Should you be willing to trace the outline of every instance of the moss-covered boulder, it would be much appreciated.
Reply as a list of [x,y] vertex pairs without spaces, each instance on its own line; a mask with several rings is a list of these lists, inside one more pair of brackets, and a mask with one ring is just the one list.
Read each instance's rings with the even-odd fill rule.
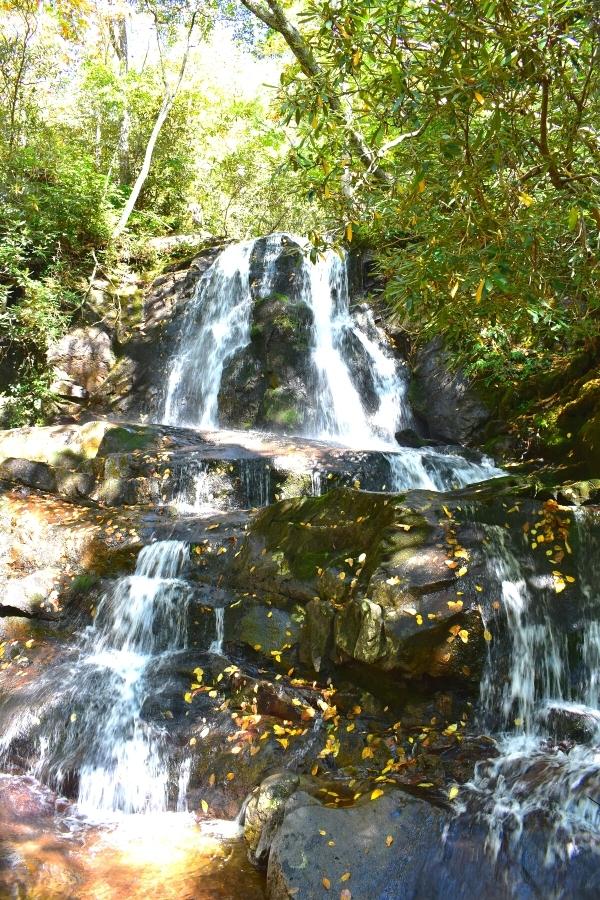
[[453,545],[468,557],[468,551],[461,547],[451,528],[451,511],[434,495],[415,494],[410,503],[399,497],[338,488],[319,498],[299,498],[276,503],[258,515],[233,566],[233,577],[240,585],[252,582],[255,592],[266,591],[273,604],[284,607],[293,599],[306,609],[299,657],[318,671],[332,663],[352,661],[412,675],[448,676],[471,679],[476,676],[482,662],[484,641],[476,590],[463,599],[464,591],[457,591],[457,574],[467,572],[460,558],[453,558]]

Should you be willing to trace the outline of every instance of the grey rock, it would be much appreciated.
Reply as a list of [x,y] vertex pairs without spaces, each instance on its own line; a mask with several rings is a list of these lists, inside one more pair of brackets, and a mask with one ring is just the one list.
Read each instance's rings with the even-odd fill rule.
[[51,345],[47,352],[47,360],[54,372],[54,381],[51,388],[56,393],[67,396],[84,398],[95,393],[106,378],[116,361],[112,348],[112,340],[107,332],[97,327],[91,326],[75,329]]
[[410,392],[410,400],[415,411],[426,424],[432,437],[452,443],[468,445],[482,443],[483,430],[490,419],[491,413],[477,396],[472,385],[460,370],[452,370],[449,365],[450,355],[444,349],[441,338],[435,338],[418,351]]
[[283,819],[286,803],[296,790],[300,781],[297,775],[287,772],[280,772],[272,775],[265,779],[249,798],[244,815],[244,836],[248,844],[254,861],[260,863],[266,859],[274,836]]
[[600,873],[598,847],[583,842],[568,863],[557,861],[548,865],[544,821],[527,823],[519,840],[510,846],[503,846],[496,859],[486,847],[487,834],[483,825],[470,815],[455,816],[444,802],[433,803],[401,791],[392,791],[374,802],[366,800],[351,808],[334,809],[321,806],[305,793],[297,792],[287,804],[282,824],[271,844],[267,875],[269,900],[287,900],[292,897],[314,898],[329,896],[322,879],[329,881],[331,895],[338,897],[345,886],[354,900],[469,900],[476,896],[492,900],[531,900],[536,897],[579,898],[586,900],[597,897],[600,889]]

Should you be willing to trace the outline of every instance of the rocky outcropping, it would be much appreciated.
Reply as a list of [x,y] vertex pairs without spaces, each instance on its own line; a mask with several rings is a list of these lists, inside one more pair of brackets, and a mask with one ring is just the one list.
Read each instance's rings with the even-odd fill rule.
[[468,560],[473,552],[462,547],[439,498],[415,493],[408,500],[339,488],[320,498],[294,499],[275,504],[257,516],[233,568],[240,584],[249,578],[278,605],[296,601],[304,609],[300,657],[317,671],[335,663],[352,660],[388,671],[408,674],[452,677],[469,680],[478,676],[485,646],[477,596],[470,579],[457,581],[455,570],[464,575],[468,569],[454,555],[457,549]]
[[111,336],[108,332],[98,327],[82,327],[71,331],[49,347],[47,353],[47,361],[53,372],[54,379],[50,388],[54,393],[71,398],[85,399],[95,395],[107,377],[115,363]]
[[472,385],[459,369],[452,369],[450,365],[450,354],[444,350],[442,339],[437,337],[414,352],[415,360],[412,381],[409,394],[413,410],[426,425],[430,436],[443,441],[471,446],[483,445],[485,437],[484,430],[491,417],[490,411],[477,395]]

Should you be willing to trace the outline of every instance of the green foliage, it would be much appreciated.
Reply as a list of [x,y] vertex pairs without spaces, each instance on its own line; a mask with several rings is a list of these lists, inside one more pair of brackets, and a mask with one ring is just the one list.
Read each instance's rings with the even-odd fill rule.
[[[600,175],[596,125],[600,111],[600,27],[595,4],[587,0],[440,0],[426,4],[413,0],[321,0],[306,3],[300,24],[322,72],[313,78],[300,77],[293,66],[282,77],[282,113],[286,122],[297,122],[302,137],[289,162],[329,207],[331,227],[336,237],[365,241],[376,249],[379,270],[386,281],[386,296],[396,320],[421,339],[440,332],[468,369],[491,383],[518,383],[596,339],[599,333],[598,234],[600,226]],[[349,136],[350,129],[359,129],[373,155],[368,169]],[[331,98],[341,99],[341,112]]]

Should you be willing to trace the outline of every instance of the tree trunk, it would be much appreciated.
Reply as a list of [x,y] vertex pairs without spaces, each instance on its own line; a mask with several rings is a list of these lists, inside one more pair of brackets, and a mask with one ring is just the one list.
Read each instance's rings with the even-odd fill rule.
[[[324,73],[311,49],[293,23],[288,19],[279,3],[275,0],[241,0],[244,6],[252,12],[269,27],[280,33],[294,54],[305,74],[310,78],[316,81],[324,80]],[[357,153],[365,168],[380,182],[389,185],[393,179],[379,166],[377,153],[370,149],[362,133],[354,124],[351,110],[335,95],[330,95],[328,100],[330,109],[341,115],[350,144]]]
[[[129,65],[127,21],[123,12],[119,12],[109,21],[109,29],[110,41],[119,62],[121,79],[127,77]],[[120,126],[118,144],[118,159],[119,181],[122,186],[129,183],[131,175],[130,166],[130,140],[131,120],[126,92],[124,90],[124,108]]]
[[118,238],[126,227],[150,170],[154,149],[161,130],[174,103],[183,79],[189,54],[191,39],[196,19],[196,12],[193,13],[187,33],[187,43],[175,86],[170,90],[165,86],[165,95],[147,144],[142,166],[134,184],[129,198],[122,212],[119,220],[113,232],[113,239]]
[[122,212],[118,223],[113,233],[113,238],[118,238],[124,230],[132,213],[150,170],[153,154],[158,137],[175,99],[175,93],[164,98],[147,144],[142,166],[134,184],[128,200]]

